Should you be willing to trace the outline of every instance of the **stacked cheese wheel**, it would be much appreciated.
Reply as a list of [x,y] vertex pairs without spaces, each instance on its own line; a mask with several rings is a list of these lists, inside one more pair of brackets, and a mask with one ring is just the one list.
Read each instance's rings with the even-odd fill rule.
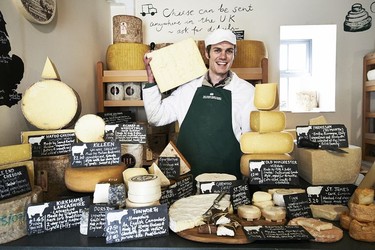
[[259,110],[250,112],[250,127],[252,131],[245,133],[241,136],[240,143],[241,149],[244,154],[241,158],[241,172],[245,177],[250,175],[250,161],[269,160],[290,160],[293,158],[288,154],[291,153],[294,147],[294,143],[292,135],[290,133],[284,132],[286,119],[283,112],[274,110],[278,105],[277,83],[266,83],[264,84],[257,84],[255,88],[254,105]]
[[141,207],[155,205],[159,204],[159,200],[161,197],[161,186],[159,177],[157,175],[149,174],[139,175],[134,176],[127,180],[128,184],[128,197],[126,201],[126,207]]

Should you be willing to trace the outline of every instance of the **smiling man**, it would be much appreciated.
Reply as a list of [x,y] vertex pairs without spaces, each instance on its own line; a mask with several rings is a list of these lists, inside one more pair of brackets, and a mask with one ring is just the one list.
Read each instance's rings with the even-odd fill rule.
[[240,162],[241,152],[239,142],[241,134],[250,130],[250,112],[255,109],[253,104],[254,86],[240,78],[230,70],[236,53],[236,36],[229,30],[218,29],[208,35],[205,41],[205,55],[209,61],[209,68],[206,74],[179,87],[171,93],[168,97],[163,99],[154,79],[149,63],[152,58],[144,58],[149,82],[143,90],[143,96],[146,114],[149,123],[155,126],[162,126],[177,121],[181,124],[177,142],[177,147],[190,164],[194,177],[202,173],[223,173],[232,174],[239,178],[241,177],[240,168]]

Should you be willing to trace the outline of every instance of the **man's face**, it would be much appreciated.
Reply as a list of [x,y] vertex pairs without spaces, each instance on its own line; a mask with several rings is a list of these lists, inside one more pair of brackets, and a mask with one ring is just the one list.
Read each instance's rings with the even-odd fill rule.
[[226,76],[227,73],[232,65],[234,59],[235,51],[235,46],[232,44],[228,42],[225,41],[220,43],[212,45],[208,56],[207,50],[206,52],[206,56],[209,60],[209,69],[211,73],[215,75]]

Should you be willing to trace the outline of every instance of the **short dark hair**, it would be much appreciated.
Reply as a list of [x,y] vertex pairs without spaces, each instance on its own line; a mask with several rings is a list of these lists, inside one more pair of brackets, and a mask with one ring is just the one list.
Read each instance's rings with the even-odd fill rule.
[[[209,45],[206,47],[206,51],[208,55],[210,54],[211,46],[213,45]],[[237,51],[237,47],[235,44],[234,46],[234,54],[235,56]]]

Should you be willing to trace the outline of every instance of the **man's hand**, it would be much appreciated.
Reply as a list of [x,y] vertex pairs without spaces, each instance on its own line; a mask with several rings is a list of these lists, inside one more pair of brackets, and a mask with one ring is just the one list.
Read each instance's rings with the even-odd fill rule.
[[150,61],[153,59],[150,57],[148,57],[149,53],[148,51],[144,56],[143,60],[145,65],[146,72],[148,77],[148,81],[149,83],[153,83],[155,82],[154,75],[153,75],[150,65]]

